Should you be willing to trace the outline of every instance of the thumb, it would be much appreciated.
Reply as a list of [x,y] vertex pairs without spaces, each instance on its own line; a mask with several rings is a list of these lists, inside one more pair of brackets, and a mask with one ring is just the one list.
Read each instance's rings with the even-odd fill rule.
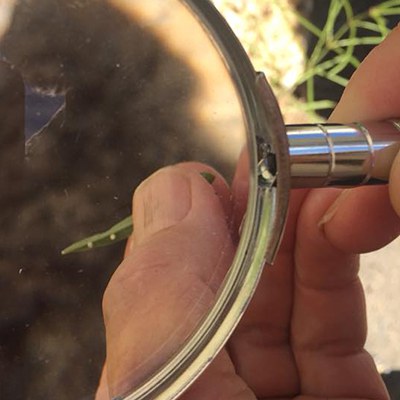
[[170,359],[190,336],[212,305],[217,291],[231,262],[233,255],[233,247],[225,213],[229,190],[218,175],[211,186],[198,172],[211,169],[196,163],[163,168],[141,184],[135,192],[133,202],[134,233],[127,250],[126,257],[113,276],[106,290],[103,301],[103,308],[106,328],[108,389],[112,398],[127,393],[147,379]]
[[390,200],[393,207],[397,214],[400,216],[400,151],[396,157],[392,165],[391,170],[389,182],[389,190]]

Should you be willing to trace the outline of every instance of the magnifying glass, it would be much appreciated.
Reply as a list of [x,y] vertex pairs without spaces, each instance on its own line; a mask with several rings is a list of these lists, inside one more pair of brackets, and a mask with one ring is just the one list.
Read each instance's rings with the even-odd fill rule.
[[[234,255],[226,257],[227,236],[216,237],[221,256],[207,262],[209,266],[204,278],[207,284],[198,288],[195,297],[192,282],[181,270],[160,272],[159,289],[138,304],[139,315],[148,319],[148,338],[136,346],[147,346],[150,355],[125,372],[131,386],[114,390],[123,399],[173,399],[179,396],[212,361],[231,335],[251,299],[264,266],[273,263],[284,228],[291,188],[368,185],[386,182],[392,161],[399,148],[400,121],[358,122],[349,125],[327,124],[285,126],[276,101],[264,75],[255,71],[237,39],[216,9],[206,0],[149,0],[145,2],[122,0],[75,2],[37,0],[36,2],[20,1],[2,10],[5,17],[0,49],[3,58],[1,91],[9,100],[2,105],[1,179],[6,190],[0,196],[2,206],[1,225],[4,229],[1,242],[5,288],[0,333],[3,348],[9,349],[1,360],[6,376],[2,397],[42,399],[43,393],[56,393],[59,399],[82,399],[94,396],[105,355],[105,344],[101,308],[103,292],[122,255],[123,245],[63,256],[60,250],[78,238],[102,230],[129,215],[132,190],[141,180],[160,167],[183,161],[194,160],[211,165],[221,172],[230,184],[234,183],[239,168],[245,178],[246,210]],[[177,310],[163,337],[156,334],[160,308],[166,312]],[[167,289],[174,281],[177,290],[170,294]],[[207,291],[211,286],[215,289],[210,297]]]

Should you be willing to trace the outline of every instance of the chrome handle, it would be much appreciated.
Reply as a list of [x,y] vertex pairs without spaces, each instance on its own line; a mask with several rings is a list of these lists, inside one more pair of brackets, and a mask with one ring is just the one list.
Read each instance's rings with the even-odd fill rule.
[[288,125],[286,128],[289,145],[289,157],[292,188],[339,186],[353,186],[383,183],[388,181],[391,166],[395,156],[400,149],[400,121],[355,123],[347,125],[331,124],[301,125]]

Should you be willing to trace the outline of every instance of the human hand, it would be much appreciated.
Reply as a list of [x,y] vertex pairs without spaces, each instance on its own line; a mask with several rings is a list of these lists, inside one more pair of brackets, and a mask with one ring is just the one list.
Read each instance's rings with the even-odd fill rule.
[[[288,222],[283,242],[274,267],[265,269],[252,303],[227,345],[209,367],[180,399],[185,400],[208,399],[239,400],[300,397],[305,398],[386,399],[387,393],[371,357],[364,349],[367,328],[363,290],[358,277],[359,261],[357,254],[378,249],[393,240],[400,233],[400,221],[394,209],[400,213],[400,197],[398,186],[400,175],[400,155],[392,168],[390,187],[361,188],[349,190],[330,189],[293,191]],[[113,397],[131,388],[175,349],[209,307],[234,251],[226,219],[232,212],[229,190],[218,175],[212,187],[198,174],[206,168],[195,163],[166,168],[150,178],[135,192],[133,211],[135,232],[127,247],[126,257],[109,284],[104,299],[104,308],[107,336],[107,359],[97,399]],[[397,72],[400,61],[400,29],[396,28],[384,43],[372,52],[353,77],[331,119],[337,122],[350,122],[354,120],[382,120],[400,116],[400,77]],[[194,310],[193,319],[188,318],[182,327],[182,317],[188,309]],[[174,337],[170,335],[174,326],[180,326]],[[224,248],[224,260],[219,260],[220,250]]]

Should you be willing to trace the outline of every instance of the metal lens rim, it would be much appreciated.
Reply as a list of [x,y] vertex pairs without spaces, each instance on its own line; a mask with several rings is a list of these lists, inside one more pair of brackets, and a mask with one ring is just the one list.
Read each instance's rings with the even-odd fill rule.
[[[197,330],[180,351],[145,383],[123,398],[127,400],[175,399],[191,384],[212,361],[228,339],[242,316],[254,292],[266,260],[272,261],[278,244],[283,224],[282,216],[286,212],[280,212],[281,203],[285,203],[285,196],[276,188],[267,188],[260,184],[258,170],[259,163],[256,137],[274,145],[274,131],[283,129],[283,124],[278,107],[271,91],[266,95],[260,92],[260,77],[255,71],[244,49],[224,19],[208,0],[180,0],[198,20],[220,53],[232,78],[242,105],[247,131],[247,143],[250,163],[249,192],[246,216],[242,229],[240,242],[233,262],[215,304]],[[266,106],[274,109],[266,112]]]

